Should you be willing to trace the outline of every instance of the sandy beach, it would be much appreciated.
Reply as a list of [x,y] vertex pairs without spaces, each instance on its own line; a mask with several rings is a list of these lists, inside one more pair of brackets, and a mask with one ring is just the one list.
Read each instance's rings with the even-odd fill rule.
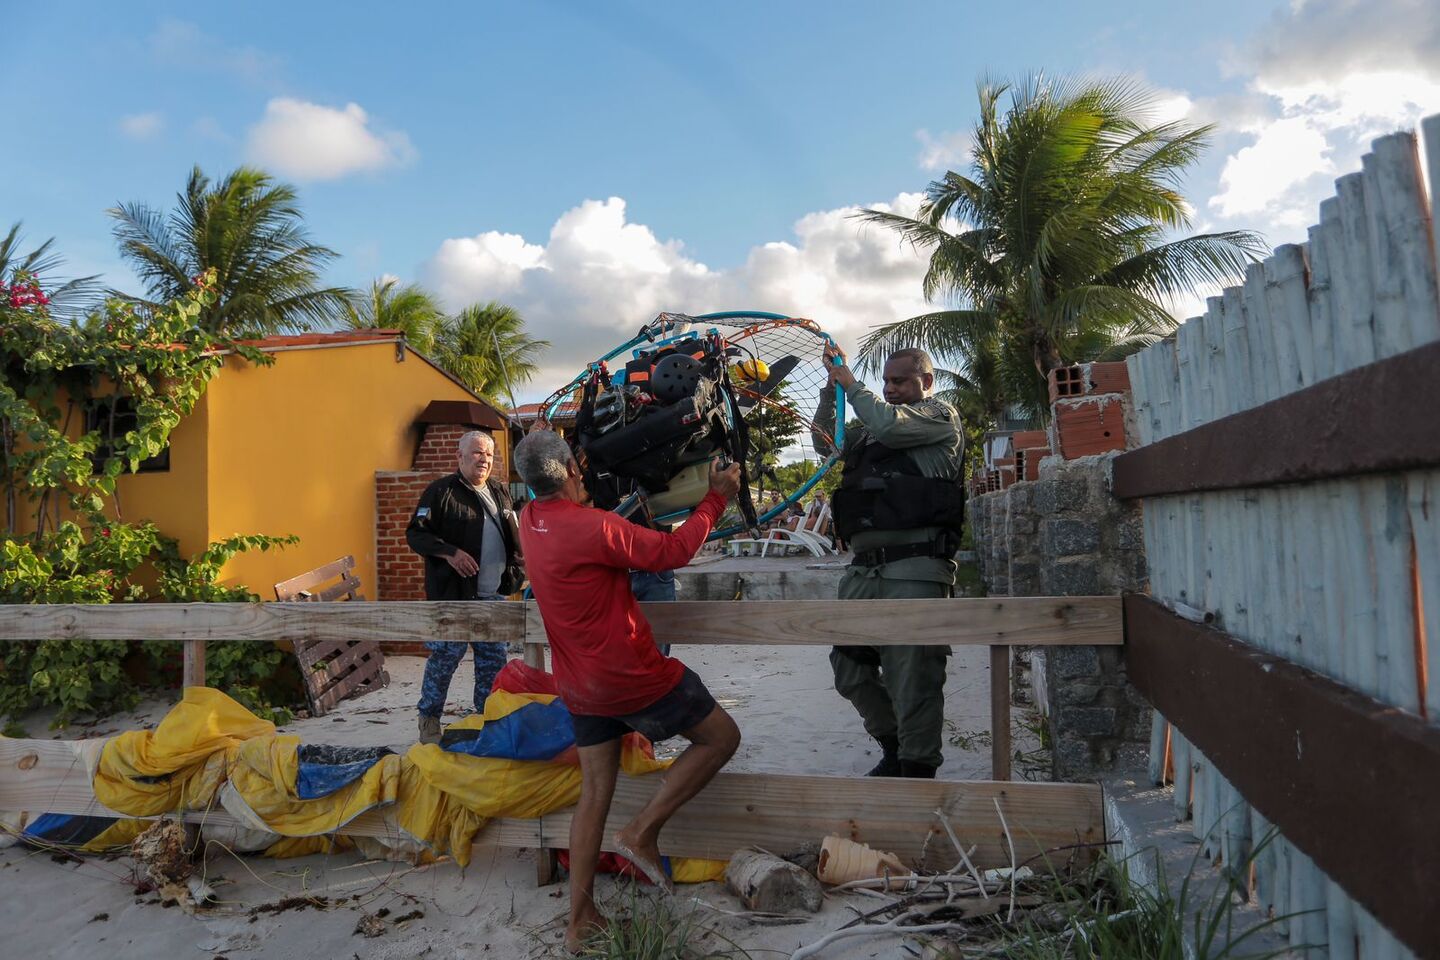
[[[556,957],[568,901],[563,883],[538,889],[532,851],[478,846],[466,871],[449,860],[425,867],[366,860],[356,852],[286,860],[240,857],[211,844],[202,870],[221,904],[191,916],[179,907],[163,908],[154,894],[136,895],[128,858],[73,860],[18,846],[0,852],[0,928],[7,932],[0,956],[70,958],[109,957],[385,958]],[[729,769],[740,772],[859,775],[875,762],[875,746],[863,733],[857,714],[832,691],[823,647],[678,647],[675,653],[700,673],[722,704],[736,716],[745,739]],[[784,956],[843,924],[856,908],[875,903],[854,895],[828,895],[822,911],[797,925],[763,926],[730,915],[744,908],[720,883],[683,886],[668,908],[711,931],[716,950],[730,942],[757,958]],[[424,661],[411,657],[389,658],[390,688],[343,704],[330,716],[293,721],[282,729],[313,743],[409,745],[415,734],[414,706]],[[959,648],[951,659],[946,689],[948,733],[942,779],[985,779],[989,776],[988,661],[985,648]],[[57,734],[46,730],[43,714],[25,718],[31,736],[102,736],[155,723],[168,704],[154,700],[127,715]],[[847,958],[904,956],[898,937],[837,944],[825,957]],[[618,911],[654,895],[627,882],[601,878],[600,895]],[[446,722],[468,712],[471,675],[468,659],[453,680]],[[1012,722],[1018,751],[1030,752],[1038,747],[1018,707]],[[377,916],[380,935],[368,939],[355,931],[364,916]],[[679,741],[660,746],[661,756],[679,750]]]

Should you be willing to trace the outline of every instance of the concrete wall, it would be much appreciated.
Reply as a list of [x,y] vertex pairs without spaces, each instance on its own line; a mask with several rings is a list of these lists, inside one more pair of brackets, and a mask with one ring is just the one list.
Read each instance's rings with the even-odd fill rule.
[[747,559],[749,567],[740,567],[725,561],[677,571],[677,600],[732,600],[737,599],[752,600],[835,600],[843,568],[806,569],[803,564],[792,561],[783,567],[769,569],[759,566],[759,561]]

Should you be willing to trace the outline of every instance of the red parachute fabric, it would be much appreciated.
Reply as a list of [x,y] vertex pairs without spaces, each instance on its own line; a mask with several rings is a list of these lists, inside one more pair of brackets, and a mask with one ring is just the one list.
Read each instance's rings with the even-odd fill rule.
[[[558,696],[558,687],[553,675],[546,671],[529,665],[520,660],[512,660],[497,674],[491,689],[520,694],[545,694]],[[630,861],[619,854],[602,852],[597,863],[597,873],[615,874],[650,884],[650,879]],[[626,735],[627,745],[641,750],[653,759],[653,745],[640,734],[633,732]],[[569,867],[568,850],[559,850],[556,855],[560,865],[568,871]],[[561,762],[570,762],[571,752],[567,751]]]

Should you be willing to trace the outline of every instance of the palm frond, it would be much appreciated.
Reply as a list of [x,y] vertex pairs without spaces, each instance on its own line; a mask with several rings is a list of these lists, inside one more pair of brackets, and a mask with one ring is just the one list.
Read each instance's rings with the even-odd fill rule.
[[214,182],[197,165],[191,171],[173,209],[167,213],[139,204],[119,204],[109,212],[122,257],[134,268],[144,288],[144,295],[128,295],[131,302],[166,302],[185,294],[196,275],[213,268],[220,297],[200,318],[208,329],[263,333],[333,324],[344,319],[351,291],[321,284],[322,271],[338,256],[334,250],[309,242],[294,188],[254,168],[240,167]]
[[921,315],[874,328],[861,342],[857,368],[866,373],[877,373],[888,356],[897,350],[909,347],[918,347],[932,354],[934,358],[942,360],[964,356],[971,345],[993,333],[996,317],[987,311],[950,310]]

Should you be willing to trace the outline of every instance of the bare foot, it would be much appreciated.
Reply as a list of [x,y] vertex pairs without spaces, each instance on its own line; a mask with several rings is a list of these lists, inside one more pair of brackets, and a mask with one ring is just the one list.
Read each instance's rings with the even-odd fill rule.
[[673,880],[667,876],[663,867],[663,861],[656,842],[643,840],[623,830],[615,835],[614,842],[617,851],[629,860],[651,880],[659,889],[668,894],[674,894]]
[[586,941],[604,932],[607,922],[601,914],[592,909],[584,915],[572,917],[565,936],[565,949],[570,956],[578,956],[583,953]]

